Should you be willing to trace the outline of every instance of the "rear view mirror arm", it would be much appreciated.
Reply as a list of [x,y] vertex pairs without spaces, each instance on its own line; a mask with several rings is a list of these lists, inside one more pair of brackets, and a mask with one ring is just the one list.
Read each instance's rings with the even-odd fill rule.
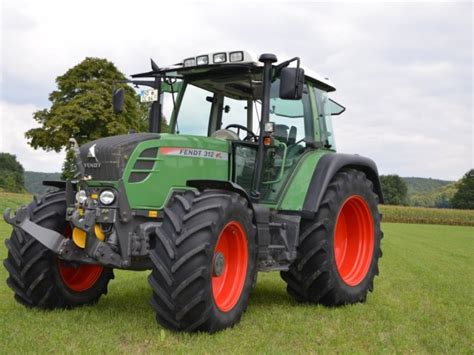
[[296,61],[297,63],[297,68],[301,67],[300,66],[300,59],[299,57],[295,57],[293,58],[288,60],[281,63],[275,67],[275,69],[274,76],[278,76],[282,69],[288,66],[291,62]]

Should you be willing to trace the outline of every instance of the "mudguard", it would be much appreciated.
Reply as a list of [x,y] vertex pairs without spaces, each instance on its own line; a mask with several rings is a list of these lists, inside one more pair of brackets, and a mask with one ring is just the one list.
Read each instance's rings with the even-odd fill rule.
[[302,218],[314,218],[322,199],[331,180],[337,172],[344,168],[353,168],[364,172],[369,180],[373,183],[375,192],[378,196],[380,203],[383,203],[383,195],[376,164],[371,159],[358,155],[336,153],[324,155],[319,161],[313,174],[306,196],[303,206],[302,213]]
[[212,189],[219,189],[231,191],[238,193],[248,201],[250,207],[252,207],[252,202],[249,196],[245,190],[239,185],[233,182],[229,181],[219,180],[200,179],[198,180],[189,180],[186,182],[187,186],[197,188],[195,189],[202,190],[207,188]]

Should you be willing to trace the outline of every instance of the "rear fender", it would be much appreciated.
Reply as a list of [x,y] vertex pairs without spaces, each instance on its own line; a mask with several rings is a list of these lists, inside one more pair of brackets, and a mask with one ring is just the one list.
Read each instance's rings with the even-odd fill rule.
[[323,197],[330,182],[337,172],[345,168],[351,168],[362,171],[373,184],[375,192],[378,196],[380,203],[383,203],[383,195],[378,173],[377,167],[374,161],[365,157],[357,155],[335,153],[325,155],[320,159],[313,174],[306,196],[303,206],[302,213],[303,218],[313,219],[318,210]]

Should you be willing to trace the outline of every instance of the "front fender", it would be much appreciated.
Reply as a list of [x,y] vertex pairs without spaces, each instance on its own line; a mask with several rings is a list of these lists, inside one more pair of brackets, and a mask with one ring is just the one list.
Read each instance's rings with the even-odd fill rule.
[[249,195],[247,193],[241,186],[236,183],[229,181],[222,180],[200,179],[194,180],[187,180],[186,184],[187,186],[195,188],[199,190],[210,189],[218,189],[230,191],[238,193],[248,201],[250,207],[252,208],[252,202]]

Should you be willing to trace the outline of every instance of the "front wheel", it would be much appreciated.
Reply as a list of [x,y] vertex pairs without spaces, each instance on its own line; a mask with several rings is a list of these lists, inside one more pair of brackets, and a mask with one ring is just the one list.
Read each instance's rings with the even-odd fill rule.
[[328,186],[315,219],[302,221],[301,232],[298,250],[298,258],[290,267],[289,271],[281,273],[282,278],[286,281],[288,293],[300,302],[320,303],[329,306],[335,306],[365,301],[368,292],[373,290],[373,281],[378,272],[378,261],[382,254],[380,247],[382,235],[380,228],[380,215],[377,208],[378,198],[374,192],[372,184],[367,178],[363,172],[352,169],[348,169],[337,173]]
[[[14,292],[16,301],[26,306],[48,309],[57,308],[70,308],[82,305],[97,303],[102,294],[107,293],[107,287],[110,280],[114,277],[112,269],[96,265],[79,265],[69,263],[59,260],[55,254],[35,239],[18,228],[14,228],[11,237],[5,241],[9,254],[3,263],[9,274],[7,283]],[[71,227],[65,219],[66,211],[65,193],[62,191],[47,194],[35,199],[28,207],[32,221],[43,227],[54,230],[68,237],[71,233]]]
[[255,228],[252,221],[253,215],[245,199],[238,194],[219,190],[206,190],[201,193],[190,191],[173,196],[164,211],[165,216],[162,225],[156,229],[156,236],[151,243],[150,257],[153,263],[153,270],[149,277],[149,282],[153,290],[152,303],[158,322],[168,328],[174,330],[214,332],[232,326],[238,322],[246,308],[255,277],[256,269],[256,253]]

